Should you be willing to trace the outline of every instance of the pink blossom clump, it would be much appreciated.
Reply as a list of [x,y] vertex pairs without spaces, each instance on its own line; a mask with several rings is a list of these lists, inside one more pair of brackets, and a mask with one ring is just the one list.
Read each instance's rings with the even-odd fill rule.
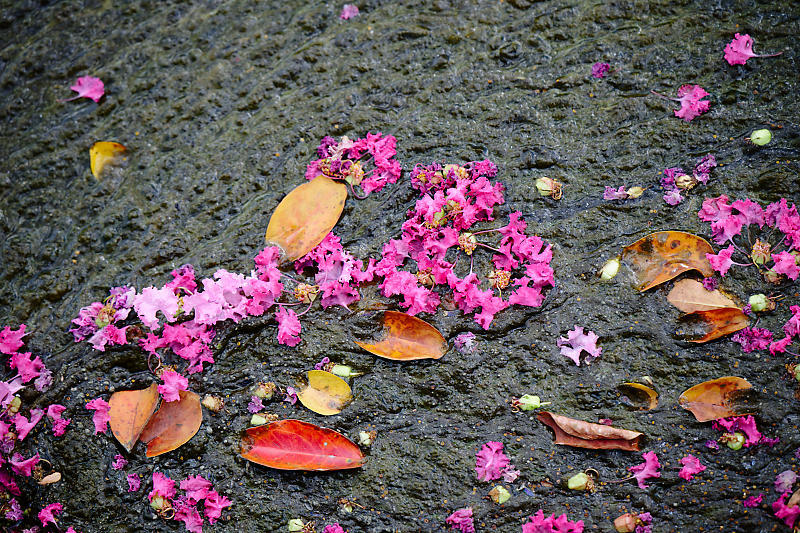
[[63,406],[58,404],[51,404],[46,411],[46,415],[51,421],[53,425],[52,429],[53,435],[59,437],[64,435],[67,427],[70,423],[72,419],[63,418],[63,412],[67,409]]
[[660,478],[661,474],[659,470],[661,466],[655,452],[645,452],[642,456],[646,462],[630,467],[628,470],[633,473],[633,477],[637,480],[638,486],[643,489],[647,489],[648,485],[644,481],[650,478]]
[[83,97],[91,99],[97,104],[104,94],[104,83],[98,78],[89,76],[78,77],[74,84],[70,88],[71,90],[77,92],[77,95],[67,99],[59,100],[61,103],[74,100]]
[[603,349],[597,346],[598,337],[592,330],[585,334],[583,327],[575,326],[574,329],[569,331],[566,337],[560,337],[557,342],[561,354],[570,359],[578,366],[580,366],[579,356],[582,351],[587,352],[586,363],[588,364],[594,359],[600,356]]
[[666,203],[673,206],[678,204],[684,200],[684,196],[680,193],[687,193],[700,184],[707,185],[710,178],[712,169],[718,166],[715,156],[712,154],[707,154],[698,159],[691,174],[688,173],[679,167],[672,167],[664,169],[660,184],[665,191],[663,198]]
[[754,57],[772,57],[780,55],[782,52],[760,55],[754,53],[752,49],[753,45],[753,40],[751,36],[747,34],[742,35],[736,32],[734,39],[724,47],[724,59],[731,65],[742,65],[746,64],[747,60]]
[[705,470],[706,466],[702,465],[697,457],[691,455],[687,455],[680,460],[680,462],[683,466],[679,473],[679,477],[689,481],[693,479],[693,476]]
[[703,88],[698,85],[691,85],[687,84],[680,87],[677,93],[677,98],[667,97],[654,91],[650,91],[662,98],[679,102],[681,105],[680,109],[673,112],[675,116],[688,122],[708,111],[710,107],[710,102],[702,99],[710,95]]
[[584,529],[584,525],[582,520],[574,522],[570,521],[565,514],[561,514],[557,519],[553,513],[550,517],[545,517],[543,510],[540,509],[533,515],[529,517],[531,521],[522,525],[522,533],[583,533]]
[[595,62],[592,67],[592,77],[597,78],[603,78],[609,73],[610,69],[610,64],[601,62]]
[[764,498],[764,494],[760,493],[759,495],[755,496],[751,496],[743,500],[742,503],[743,507],[750,508],[754,508],[759,507]]
[[112,464],[112,468],[115,470],[121,470],[125,468],[127,466],[128,462],[122,455],[118,454],[114,456],[114,461]]
[[352,4],[345,4],[342,9],[339,18],[343,20],[349,20],[349,19],[359,15],[359,11],[358,7]]
[[12,330],[10,326],[5,326],[1,332],[0,330],[0,352],[9,355],[16,353],[18,349],[24,345],[24,341],[21,340],[25,334],[26,324],[21,324],[16,331]]
[[751,414],[746,416],[739,416],[720,419],[712,422],[712,428],[719,430],[723,430],[730,434],[737,432],[743,433],[746,439],[743,447],[748,447],[760,444],[764,444],[773,445],[778,442],[778,439],[771,439],[767,438],[757,429],[756,420]]
[[798,516],[800,516],[800,506],[796,505],[790,506],[786,506],[786,499],[791,496],[791,492],[784,492],[776,501],[772,503],[772,509],[776,518],[781,519],[788,527],[793,528],[797,520]]
[[503,451],[503,443],[495,441],[491,441],[484,444],[481,449],[476,455],[476,472],[478,480],[483,481],[489,481],[501,478],[507,470],[513,470],[513,465],[510,465],[510,461]]
[[141,485],[141,480],[139,476],[134,473],[130,473],[126,477],[128,484],[128,492],[137,492]]
[[188,379],[173,370],[166,370],[161,375],[162,385],[158,385],[157,389],[162,398],[165,402],[180,401],[180,391],[188,391]]
[[473,519],[473,509],[468,507],[457,510],[447,517],[446,522],[453,529],[465,533],[475,533],[475,529]]
[[333,523],[335,524],[326,525],[322,532],[323,533],[347,533],[347,531],[341,526],[337,523]]
[[749,353],[756,350],[764,350],[769,347],[773,340],[773,333],[765,328],[756,328],[746,327],[732,336],[732,341],[739,343],[742,347],[742,351]]
[[105,434],[108,428],[107,425],[110,420],[109,409],[110,411],[110,404],[101,398],[96,398],[86,403],[86,409],[94,410],[93,421],[95,428],[95,434],[101,433]]
[[[187,530],[193,533],[202,533],[202,526],[206,517],[212,525],[220,518],[223,509],[233,504],[230,500],[213,489],[211,482],[198,475],[189,477],[179,483],[179,487],[185,493],[177,497],[176,482],[159,472],[153,472],[153,488],[148,496],[151,506],[164,518],[170,517],[169,510],[174,509],[173,520],[182,521]],[[197,505],[203,503],[203,515],[201,515]]]
[[46,506],[38,513],[38,517],[41,522],[43,527],[49,524],[57,525],[57,521],[56,516],[62,512],[63,512],[63,504],[56,502]]

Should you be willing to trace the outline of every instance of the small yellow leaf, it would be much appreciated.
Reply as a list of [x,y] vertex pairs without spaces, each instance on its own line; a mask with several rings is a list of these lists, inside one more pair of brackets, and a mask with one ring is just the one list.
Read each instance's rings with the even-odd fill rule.
[[352,401],[352,392],[348,384],[341,378],[329,372],[321,370],[312,370],[307,372],[307,381],[296,395],[305,407],[321,415],[329,415],[338,414],[348,404]]
[[621,392],[627,396],[628,405],[636,408],[640,410],[650,410],[658,407],[658,393],[650,387],[639,383],[631,382],[621,384],[618,388]]
[[91,172],[96,179],[99,179],[103,170],[106,165],[115,161],[119,155],[126,152],[127,148],[119,143],[102,141],[94,143],[90,150],[90,156]]

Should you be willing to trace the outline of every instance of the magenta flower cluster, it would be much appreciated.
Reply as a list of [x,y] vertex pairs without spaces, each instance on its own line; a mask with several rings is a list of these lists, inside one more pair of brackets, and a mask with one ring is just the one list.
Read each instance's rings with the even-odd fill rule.
[[475,468],[478,480],[486,482],[502,478],[505,482],[510,483],[514,481],[519,476],[520,472],[510,463],[510,459],[506,456],[503,450],[504,446],[502,442],[491,441],[484,444],[481,449],[476,455],[476,466]]
[[584,529],[584,525],[582,520],[573,522],[569,520],[565,514],[555,518],[555,514],[545,518],[543,510],[540,509],[533,515],[529,517],[531,521],[522,525],[522,533],[582,533]]
[[674,206],[685,200],[681,193],[690,190],[700,183],[706,185],[710,177],[711,170],[717,166],[717,162],[715,158],[712,154],[708,154],[699,159],[691,175],[687,174],[681,167],[675,167],[664,169],[662,178],[660,183],[666,192],[663,196],[664,201],[668,204]]
[[749,447],[762,444],[773,446],[779,442],[779,438],[770,438],[766,437],[758,430],[755,418],[751,415],[739,416],[719,419],[712,422],[712,427],[717,430],[725,431],[728,435],[737,432],[741,432],[745,437],[744,447]]
[[[178,485],[185,493],[177,497],[176,482],[160,472],[154,472],[152,477],[153,487],[148,496],[151,506],[162,516],[170,516],[175,520],[182,521],[189,532],[194,533],[201,533],[205,517],[213,526],[220,517],[223,509],[233,504],[230,500],[213,489],[212,483],[208,480],[199,475],[189,476]],[[203,517],[199,512],[197,506],[203,503]]]

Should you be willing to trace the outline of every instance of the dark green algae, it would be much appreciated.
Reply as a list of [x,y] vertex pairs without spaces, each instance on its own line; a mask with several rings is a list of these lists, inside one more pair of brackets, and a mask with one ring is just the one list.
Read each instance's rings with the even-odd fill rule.
[[[426,317],[450,339],[460,332],[475,331],[480,342],[474,354],[449,353],[439,361],[398,364],[378,359],[356,348],[350,339],[373,328],[369,314],[314,310],[303,319],[303,341],[296,350],[275,344],[275,323],[259,318],[220,329],[215,365],[190,383],[194,391],[224,395],[227,408],[217,416],[205,413],[202,429],[185,447],[151,460],[137,447],[127,470],[148,479],[154,469],[178,479],[201,473],[235,503],[212,531],[279,531],[291,517],[341,524],[351,532],[438,531],[451,511],[470,505],[479,531],[519,531],[524,518],[538,509],[585,520],[588,530],[610,531],[612,519],[624,511],[652,512],[656,531],[786,531],[766,508],[744,509],[740,499],[763,492],[771,503],[775,473],[797,466],[797,402],[780,358],[742,351],[727,339],[701,346],[676,343],[671,333],[679,313],[665,301],[665,287],[639,295],[623,280],[601,284],[594,272],[621,247],[654,230],[679,229],[709,236],[695,215],[704,196],[798,201],[798,7],[788,2],[514,2],[369,2],[358,4],[362,15],[347,22],[337,19],[341,5],[303,2],[4,2],[0,8],[0,325],[28,324],[27,348],[41,355],[57,378],[45,395],[24,395],[28,406],[64,403],[73,422],[63,439],[40,428],[29,444],[64,474],[60,484],[24,487],[33,509],[58,500],[66,505],[61,524],[85,531],[179,531],[183,526],[154,519],[146,503],[147,481],[139,493],[128,493],[124,474],[109,467],[119,448],[109,437],[93,436],[86,400],[149,382],[144,356],[137,350],[94,351],[86,344],[74,344],[66,329],[79,308],[105,296],[108,286],[163,284],[172,268],[191,262],[202,277],[219,268],[248,272],[270,214],[281,197],[298,184],[321,136],[383,131],[398,137],[398,157],[407,169],[418,163],[492,158],[507,189],[502,217],[512,208],[523,212],[531,230],[553,243],[557,284],[541,309],[514,308],[500,314],[487,332],[453,311]],[[247,425],[248,386],[262,378],[285,385],[325,355],[366,373],[352,381],[355,401],[338,416],[324,418],[299,407],[270,403],[269,411],[331,427],[354,438],[363,428],[379,432],[363,469],[333,473],[280,472],[247,463],[238,457],[238,432]],[[604,485],[592,494],[568,492],[559,480],[591,466],[606,480],[618,479],[641,460],[639,454],[571,449],[552,444],[551,432],[528,413],[512,413],[507,400],[527,392],[538,394],[558,413],[590,421],[611,417],[617,426],[644,432],[664,467],[647,491],[629,483]],[[759,428],[782,441],[773,448],[709,451],[702,443],[718,434],[677,406],[677,395],[691,384],[724,375],[745,376],[759,392]],[[395,236],[414,198],[405,173],[403,181],[363,201],[349,200],[335,232],[357,257],[376,257],[384,241]],[[504,507],[484,499],[492,485],[475,481],[474,453],[488,440],[501,440],[522,475]],[[663,203],[657,183],[661,168],[691,165],[709,151],[723,163],[710,182],[673,209]],[[554,341],[577,323],[600,334],[604,354],[590,366],[577,367],[558,353]],[[672,116],[670,104],[648,94],[651,89],[671,95],[684,83],[698,83],[711,93],[711,111],[688,124]],[[128,163],[97,182],[89,174],[88,147],[97,140],[116,140],[131,148]],[[630,412],[619,402],[617,384],[650,375],[661,395],[659,408],[649,412]],[[758,53],[785,50],[782,56],[733,67],[722,61],[722,49],[736,31],[753,35]],[[76,76],[97,75],[108,91],[99,106],[87,100],[59,104]],[[621,204],[601,201],[603,185],[649,186],[642,198]],[[767,289],[742,268],[726,278],[725,286],[742,296]],[[566,183],[560,202],[537,197],[532,180],[545,175]],[[678,460],[690,452],[709,468],[690,483],[677,478]],[[776,137],[768,146],[755,150],[741,140],[752,129],[771,125]],[[785,284],[786,304],[759,324],[778,332],[797,287]],[[603,81],[589,77],[594,61],[608,61],[615,71]],[[359,503],[351,515],[340,512],[340,497]],[[381,305],[370,288],[362,307]]]

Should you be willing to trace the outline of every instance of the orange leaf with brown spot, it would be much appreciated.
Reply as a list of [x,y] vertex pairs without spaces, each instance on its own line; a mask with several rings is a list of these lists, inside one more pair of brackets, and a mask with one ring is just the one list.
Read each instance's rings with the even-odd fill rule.
[[347,196],[347,189],[344,184],[323,176],[320,176],[293,189],[277,206],[270,219],[265,237],[267,244],[279,246],[284,253],[280,262],[291,262],[304,256],[321,242],[337,223],[342,212]]
[[172,402],[162,402],[161,406],[141,433],[140,440],[147,444],[147,457],[153,457],[176,449],[190,440],[198,431],[202,422],[202,410],[199,396],[189,391],[179,391],[180,399]]
[[157,384],[153,383],[149,388],[141,390],[123,391],[116,392],[109,398],[109,406],[110,426],[114,436],[128,452],[132,450],[143,429],[151,418],[157,406],[159,397],[157,390]]
[[741,309],[733,307],[691,312],[679,318],[679,327],[675,334],[678,339],[694,343],[704,343],[740,330],[748,326],[750,320]]
[[747,408],[740,403],[745,399],[751,388],[751,384],[743,378],[732,376],[726,376],[698,384],[683,392],[679,398],[679,404],[685,409],[691,411],[699,423],[733,416],[753,414],[742,410]]
[[241,456],[250,461],[273,468],[283,470],[325,471],[357,468],[363,466],[364,458],[358,446],[344,436],[333,430],[298,420],[281,420],[265,425],[249,428],[242,434],[241,445]]
[[618,449],[628,451],[639,451],[641,442],[644,437],[643,433],[582,421],[545,411],[541,411],[537,416],[538,420],[551,428],[555,433],[555,444],[560,444],[575,447],[591,449]]
[[706,277],[714,276],[714,272],[705,254],[714,252],[710,244],[702,238],[688,233],[677,231],[661,231],[646,236],[623,249],[621,260],[630,267],[636,278],[636,290],[644,291],[674,278],[684,272],[691,270],[698,270]]
[[357,341],[353,341],[364,349],[380,357],[389,359],[406,361],[424,359],[439,359],[447,352],[447,344],[442,335],[438,330],[426,322],[420,319],[401,312],[391,311],[385,311],[383,317],[383,329],[380,339],[372,343]]

